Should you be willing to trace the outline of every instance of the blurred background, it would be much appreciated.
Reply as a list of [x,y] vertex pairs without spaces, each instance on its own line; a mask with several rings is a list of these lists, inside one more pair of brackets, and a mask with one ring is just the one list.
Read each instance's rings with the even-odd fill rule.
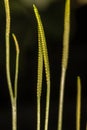
[[[17,102],[18,108],[18,130],[25,130],[29,129],[36,130],[36,97],[37,75],[37,56],[38,52],[37,47],[38,47],[37,38],[37,24],[34,13],[32,5],[33,3],[36,4],[39,10],[42,20],[46,36],[49,58],[51,74],[51,94],[49,122],[49,130],[57,130],[58,105],[59,97],[59,91],[61,71],[62,44],[63,40],[63,36],[64,14],[64,8],[65,0],[14,0],[16,1],[10,0],[11,16],[11,33],[14,32],[19,42],[20,52],[19,68],[18,91],[18,98]],[[67,72],[66,76],[65,91],[64,102],[63,125],[63,130],[75,130],[76,124],[75,118],[76,112],[76,105],[77,83],[77,78],[78,74],[81,78],[82,88],[82,95],[81,102],[82,100],[81,115],[81,130],[85,130],[87,117],[87,35],[87,18],[86,20],[87,14],[87,0],[71,0],[71,21],[70,40],[69,59]],[[11,107],[10,100],[7,83],[6,79],[5,64],[5,17],[4,0],[0,0],[0,129],[5,130],[11,130]],[[43,79],[43,86],[41,104],[42,102],[41,109],[41,130],[43,130],[44,126],[45,104],[46,90],[45,73]],[[11,73],[12,83],[14,84],[15,58],[15,47],[14,42],[10,34],[11,57]]]

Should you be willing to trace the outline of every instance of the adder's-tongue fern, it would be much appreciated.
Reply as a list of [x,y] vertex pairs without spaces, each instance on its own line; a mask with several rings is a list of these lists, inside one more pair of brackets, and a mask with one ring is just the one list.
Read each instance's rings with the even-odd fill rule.
[[[39,54],[41,54],[41,55],[39,55],[38,59],[39,58],[39,60],[38,60],[38,78],[40,77],[40,79],[38,79],[38,82],[40,82],[40,83],[37,84],[40,84],[40,86],[39,85],[37,86],[38,94],[40,94],[39,96],[37,95],[38,97],[37,97],[37,100],[39,100],[40,101],[39,97],[40,98],[41,95],[41,85],[42,83],[41,82],[42,82],[42,69],[43,68],[42,65],[43,63],[39,63],[44,61],[44,65],[45,65],[46,83],[47,83],[47,95],[46,95],[46,114],[45,114],[45,128],[44,128],[46,130],[48,129],[48,118],[49,118],[49,103],[50,103],[50,67],[49,67],[48,51],[47,51],[46,38],[45,38],[44,28],[43,28],[42,22],[38,10],[35,5],[32,6],[34,7],[34,12],[35,12],[35,15],[37,20],[37,24],[38,24],[38,39],[39,39],[39,42],[38,43],[39,43]],[[38,130],[40,129],[40,123],[39,122],[37,124],[39,123],[39,127],[38,127]],[[39,68],[39,65],[41,64],[41,68]],[[39,71],[41,74],[39,74]],[[41,77],[39,75],[41,75]],[[39,90],[40,90],[40,91]],[[39,103],[40,104],[40,103]],[[40,116],[40,115],[39,115]],[[39,118],[40,119],[40,118]],[[40,121],[40,120],[39,120]]]

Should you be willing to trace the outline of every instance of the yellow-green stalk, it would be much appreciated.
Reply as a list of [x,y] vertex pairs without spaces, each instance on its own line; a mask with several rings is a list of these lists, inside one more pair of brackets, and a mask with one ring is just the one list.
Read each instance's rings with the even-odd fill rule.
[[63,47],[62,62],[62,70],[61,75],[60,90],[59,105],[58,120],[58,130],[62,130],[62,122],[63,108],[64,95],[64,91],[65,79],[67,67],[68,61],[68,57],[69,45],[69,41],[70,27],[70,0],[66,0],[65,4],[65,8],[64,21],[64,27],[63,42]]
[[12,35],[13,37],[16,49],[16,59],[15,72],[15,76],[14,87],[14,91],[13,93],[12,86],[10,71],[10,13],[9,0],[4,0],[5,7],[6,17],[6,32],[5,36],[6,44],[6,73],[8,88],[10,96],[11,101],[12,113],[12,130],[17,130],[17,116],[16,118],[17,114],[17,88],[18,74],[18,65],[19,63],[18,64],[19,58],[19,48],[17,40],[15,35],[14,34]]

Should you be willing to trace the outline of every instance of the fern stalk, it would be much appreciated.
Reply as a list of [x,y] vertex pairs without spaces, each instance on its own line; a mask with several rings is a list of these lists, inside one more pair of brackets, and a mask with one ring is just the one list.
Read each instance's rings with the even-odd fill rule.
[[69,44],[69,40],[70,26],[70,0],[66,0],[65,6],[65,10],[64,23],[64,27],[63,42],[63,48],[62,63],[62,70],[61,74],[60,89],[60,93],[59,102],[59,106],[58,121],[58,130],[62,130],[62,122],[63,108],[64,95],[64,91],[65,79],[67,67],[68,59]]
[[9,34],[10,36],[10,14],[9,1],[8,0],[4,0],[5,5],[6,19],[6,68],[7,80],[9,91],[11,99],[11,102],[13,102],[13,95],[12,86],[10,72],[10,53],[9,55],[10,51],[10,44],[9,46],[10,42],[9,44],[10,39],[9,41],[10,37]]
[[79,75],[77,78],[77,101],[76,114],[76,130],[80,130],[80,123],[81,109],[81,81]]
[[6,17],[6,33],[5,37],[6,41],[6,73],[8,88],[11,101],[12,113],[12,130],[17,130],[17,88],[18,74],[18,69],[19,61],[18,63],[19,59],[19,48],[17,40],[15,35],[13,34],[12,34],[14,41],[16,49],[16,61],[15,70],[15,74],[14,89],[14,93],[12,89],[12,84],[10,72],[10,13],[9,0],[4,0],[5,7]]

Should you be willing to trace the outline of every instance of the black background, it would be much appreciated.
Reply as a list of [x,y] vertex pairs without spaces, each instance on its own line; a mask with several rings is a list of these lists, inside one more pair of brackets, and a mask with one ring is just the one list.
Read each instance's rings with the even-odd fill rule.
[[[36,96],[37,74],[37,52],[38,54],[37,45],[37,25],[33,10],[33,7],[29,8],[24,6],[18,1],[15,5],[10,0],[11,12],[11,33],[14,32],[18,39],[20,48],[19,72],[18,87],[18,98],[17,102],[18,108],[18,129],[25,130],[29,129],[36,130]],[[81,102],[82,100],[81,113],[81,130],[85,130],[87,115],[87,92],[86,88],[87,80],[87,5],[75,8],[71,8],[71,20],[70,41],[69,56],[68,67],[66,75],[65,90],[64,101],[63,124],[63,130],[75,130],[76,124],[75,116],[76,112],[76,104],[77,84],[77,78],[78,74],[81,78],[82,88],[82,95]],[[53,2],[49,7],[43,10],[40,10],[40,12],[46,36],[48,49],[49,58],[51,74],[51,99],[50,103],[49,124],[49,130],[56,130],[57,128],[58,107],[59,95],[59,90],[61,71],[62,44],[63,30],[64,2]],[[9,95],[6,78],[5,65],[5,15],[4,4],[2,0],[0,2],[0,129],[5,130],[11,130],[11,105]],[[44,128],[45,100],[46,92],[45,73],[43,79],[43,84],[41,104],[41,130],[45,129]],[[15,46],[11,35],[10,39],[11,53],[11,72],[12,84],[14,80],[15,54]]]

